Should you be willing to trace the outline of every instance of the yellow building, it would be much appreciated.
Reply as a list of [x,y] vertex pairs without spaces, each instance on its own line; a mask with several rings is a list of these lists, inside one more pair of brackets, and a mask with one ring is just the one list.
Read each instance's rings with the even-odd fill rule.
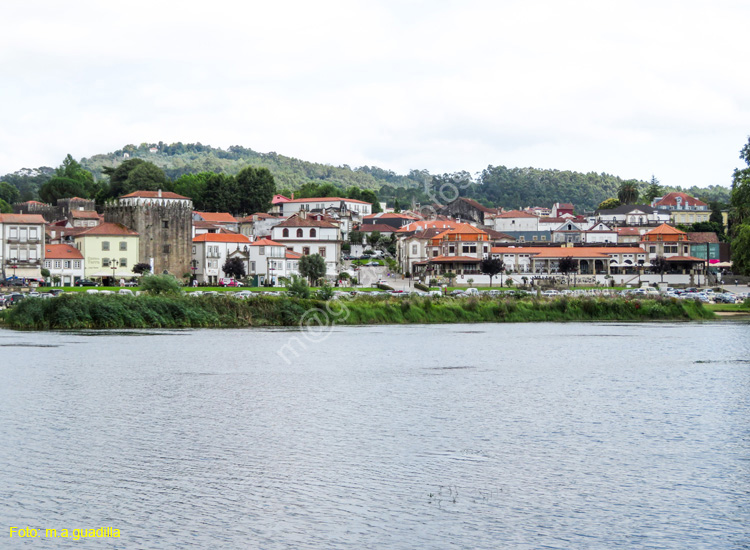
[[132,267],[139,262],[139,234],[123,225],[112,223],[103,223],[77,235],[74,241],[84,258],[84,277],[88,279],[95,279],[110,278],[110,282],[116,281],[120,279],[128,279],[136,276],[132,271]]

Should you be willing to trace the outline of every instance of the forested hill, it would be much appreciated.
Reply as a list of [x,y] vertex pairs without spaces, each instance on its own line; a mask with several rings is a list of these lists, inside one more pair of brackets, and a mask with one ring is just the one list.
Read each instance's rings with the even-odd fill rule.
[[[413,170],[404,176],[378,167],[363,167],[335,166],[305,161],[275,153],[260,153],[241,146],[231,146],[227,150],[197,143],[191,144],[159,142],[155,144],[127,145],[116,151],[81,159],[82,167],[92,172],[96,180],[107,180],[102,169],[116,166],[128,158],[142,158],[161,168],[170,180],[175,180],[186,174],[210,172],[234,175],[248,165],[268,168],[273,174],[278,192],[289,193],[307,184],[307,188],[329,184],[343,190],[354,187],[376,191],[379,200],[393,205],[396,199],[402,208],[415,203],[446,202],[454,198],[457,191],[486,205],[513,208],[532,206],[550,206],[556,202],[572,202],[579,212],[595,209],[603,200],[617,196],[618,189],[626,181],[633,182],[643,195],[648,187],[648,182],[637,180],[624,180],[614,175],[531,168],[507,168],[503,166],[490,166],[481,173],[473,176],[465,171],[436,175],[424,170]],[[53,169],[46,168],[20,171],[0,178],[18,188],[22,200],[38,199],[38,188],[53,175]],[[682,190],[706,201],[728,202],[729,188],[714,186],[708,188],[683,189],[664,186],[663,191]]]

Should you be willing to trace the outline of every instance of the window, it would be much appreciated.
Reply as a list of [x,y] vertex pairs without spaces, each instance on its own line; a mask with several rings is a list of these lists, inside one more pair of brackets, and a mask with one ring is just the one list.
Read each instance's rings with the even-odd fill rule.
[[303,237],[303,231],[300,227],[300,229],[297,229],[296,236],[299,238]]
[[167,229],[169,228],[169,221],[167,220],[162,220],[162,228]]
[[433,257],[437,257],[438,255],[438,250],[434,249],[436,250],[433,250],[432,255]]
[[51,268],[51,261],[49,260],[45,260],[44,265],[45,268],[47,269]]
[[108,258],[103,258],[102,261],[102,266],[104,267],[108,267],[110,264],[110,259]]
[[250,271],[251,273],[255,273],[256,269],[256,265],[254,261],[250,262]]
[[13,239],[14,240],[18,239],[18,228],[14,227],[11,227],[9,233],[9,239]]
[[412,254],[414,255],[418,254],[418,246],[417,244],[413,244],[412,247]]
[[59,260],[55,260],[54,265],[55,269],[60,269],[61,267],[61,261]]
[[170,252],[170,246],[169,244],[165,244],[164,246],[163,244],[163,253],[165,254],[169,254]]
[[260,246],[259,249],[259,255],[265,255],[265,246]]
[[310,228],[310,238],[315,238],[316,236],[316,231],[313,227],[311,230]]
[[37,238],[37,229],[35,228],[29,228],[29,239],[32,240],[36,240]]
[[20,249],[20,253],[19,260],[24,261],[26,261],[28,258],[28,250],[26,249]]
[[651,254],[655,254],[656,252],[656,246],[649,246],[649,253]]
[[310,248],[308,247],[303,247],[303,255],[309,255],[310,253]]
[[289,237],[289,232],[288,228],[284,228],[282,232],[282,237]]
[[102,241],[102,251],[109,251],[110,249],[110,243],[107,241]]
[[546,241],[546,235],[542,235],[541,238],[542,241]]
[[76,269],[80,269],[81,265],[81,261],[80,260],[76,260],[75,262],[74,260],[74,268]]
[[29,259],[32,260],[37,260],[37,252],[36,248],[33,248],[29,250]]
[[324,258],[326,257],[326,248],[324,247],[319,247],[319,249],[318,250],[320,255]]
[[23,243],[24,242],[27,240],[27,228],[20,228],[20,239]]
[[122,251],[127,251],[127,242],[125,241],[121,241],[119,244],[119,250]]
[[525,242],[525,240],[524,236],[519,236],[518,241],[521,242]]
[[193,246],[192,249],[192,254],[195,255],[196,253],[196,246]]
[[120,258],[120,262],[119,263],[121,267],[127,267],[127,258]]
[[537,241],[537,237],[535,234],[532,238],[533,241]]
[[63,265],[64,269],[70,269],[71,267],[71,262],[68,260],[67,260],[63,262]]

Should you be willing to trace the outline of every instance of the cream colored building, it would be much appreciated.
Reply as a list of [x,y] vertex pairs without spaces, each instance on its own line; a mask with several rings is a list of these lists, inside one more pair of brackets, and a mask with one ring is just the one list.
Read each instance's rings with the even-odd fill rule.
[[0,279],[16,277],[27,279],[40,279],[45,239],[45,220],[40,214],[0,214]]
[[109,223],[103,223],[99,225],[81,233],[75,237],[75,245],[80,251],[84,259],[84,276],[88,279],[113,278],[116,280],[132,278],[137,275],[132,272],[132,267],[139,262],[139,234],[121,224]]

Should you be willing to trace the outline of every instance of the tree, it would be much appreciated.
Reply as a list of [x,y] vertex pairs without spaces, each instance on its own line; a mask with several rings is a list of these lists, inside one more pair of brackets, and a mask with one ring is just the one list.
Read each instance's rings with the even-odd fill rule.
[[645,199],[646,203],[650,205],[655,198],[661,196],[662,192],[660,184],[659,186],[659,181],[653,174],[648,188],[643,198]]
[[149,263],[141,262],[143,263],[137,263],[132,267],[131,271],[136,274],[140,274],[140,275],[151,272],[151,267]]
[[300,259],[298,268],[301,275],[309,280],[311,285],[313,285],[321,278],[325,276],[326,272],[326,265],[325,260],[320,254],[314,254],[303,256]]
[[305,279],[301,277],[295,275],[286,287],[286,290],[290,296],[292,296],[305,299],[310,297],[311,291]]
[[669,268],[669,264],[667,260],[664,256],[656,256],[651,259],[651,269],[661,275],[661,282],[663,282],[663,277],[665,272],[667,272]]
[[599,204],[598,210],[607,210],[616,208],[621,205],[621,201],[617,198],[609,198]]
[[118,167],[104,167],[102,172],[110,177],[109,187],[97,198],[116,198],[139,190],[154,191],[160,189],[170,189],[171,185],[164,172],[154,164],[138,158],[125,160]]
[[181,290],[181,282],[177,280],[174,276],[167,274],[161,275],[151,275],[143,277],[141,281],[141,288],[151,294],[178,294]]
[[366,238],[368,245],[374,248],[379,243],[381,236],[380,232],[376,231],[369,233]]
[[355,230],[350,232],[348,236],[349,242],[353,244],[357,244],[361,245],[363,242],[363,235],[361,231],[357,231]]
[[448,281],[449,286],[453,286],[453,282],[457,275],[454,272],[450,271],[446,273],[445,272],[444,276]]
[[265,212],[270,209],[276,189],[274,178],[270,171],[266,168],[259,168],[252,166],[248,166],[239,172],[235,178],[237,191],[237,195],[236,200],[237,204],[236,211],[247,215],[259,212]]
[[480,261],[479,268],[482,273],[488,275],[490,279],[490,287],[492,287],[492,280],[494,276],[501,273],[505,270],[505,266],[503,261],[499,259],[487,258]]
[[237,186],[234,177],[224,174],[215,174],[211,173],[206,178],[202,199],[202,206],[205,211],[214,212],[229,212],[238,213]]
[[[743,224],[750,222],[750,137],[747,143],[740,152],[740,158],[745,161],[747,167],[740,169],[734,169],[731,196],[731,214],[733,226],[737,227]],[[733,230],[733,234],[737,235],[737,230]]]
[[733,266],[734,273],[739,273],[745,275],[750,275],[750,224],[741,224],[737,229],[734,237],[731,243],[731,247]]
[[394,213],[399,213],[401,212],[401,208],[400,203],[398,199],[395,199],[394,204]]
[[245,265],[241,258],[237,257],[233,257],[227,259],[222,267],[225,274],[235,279],[241,279],[245,277],[246,273]]
[[202,172],[195,174],[184,174],[177,179],[174,184],[174,192],[180,195],[188,197],[192,199],[196,210],[200,211],[207,210],[204,206],[204,196],[209,178],[215,174],[211,172]]
[[631,180],[623,182],[620,186],[618,192],[618,197],[622,204],[635,204],[638,199],[639,193],[637,183]]
[[12,204],[19,201],[20,197],[20,193],[18,189],[14,186],[6,182],[0,182],[0,200],[2,200],[9,204]]
[[577,271],[578,267],[578,261],[569,256],[564,256],[566,257],[561,258],[558,264],[558,271],[564,274],[568,277],[568,285],[570,284],[569,279],[569,273]]
[[52,178],[40,188],[39,195],[42,201],[54,205],[56,204],[58,199],[64,198],[79,197],[87,198],[88,194],[83,184],[80,182],[67,177],[56,176]]
[[378,213],[382,211],[376,193],[369,189],[365,189],[367,190],[362,190],[360,194],[361,200],[372,204],[372,213]]
[[0,213],[13,213],[13,209],[12,206],[2,199],[0,199]]
[[95,195],[99,188],[91,172],[84,169],[69,153],[65,158],[62,163],[55,171],[56,176],[62,178],[68,178],[79,182],[83,187],[85,191],[79,196],[89,198]]

